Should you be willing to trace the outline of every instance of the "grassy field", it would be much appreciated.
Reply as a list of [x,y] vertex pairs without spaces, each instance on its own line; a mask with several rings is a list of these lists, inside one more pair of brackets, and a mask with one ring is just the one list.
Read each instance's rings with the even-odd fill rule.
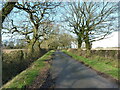
[[10,81],[4,85],[1,89],[8,88],[25,88],[23,87],[27,86],[31,85],[36,78],[38,76],[42,69],[44,69],[46,65],[47,64],[45,60],[46,60],[50,59],[52,54],[54,51],[50,51],[44,55],[40,58],[34,62],[32,64],[30,67],[23,71],[15,77]]
[[93,59],[82,57],[84,56],[79,56],[73,53],[66,51],[68,50],[63,50],[63,52],[71,56],[75,59],[79,61],[83,62],[88,65],[92,67],[94,69],[101,72],[106,74],[112,76],[113,78],[118,80],[118,75],[119,77],[118,72],[119,71],[120,71],[118,68],[119,67],[114,66],[114,63],[112,63],[108,60],[109,61],[103,60],[104,58],[99,59],[99,57],[97,58],[91,58]]
[[18,51],[22,50],[25,51],[25,49],[3,49],[3,51],[2,49],[3,53],[9,53],[13,51]]

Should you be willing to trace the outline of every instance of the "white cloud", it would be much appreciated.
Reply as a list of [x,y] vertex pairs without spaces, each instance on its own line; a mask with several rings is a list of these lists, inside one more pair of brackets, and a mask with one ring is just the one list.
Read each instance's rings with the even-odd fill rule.
[[[92,45],[93,48],[98,47],[118,47],[118,42],[120,47],[120,40],[118,40],[118,32],[113,32],[110,36],[109,34],[110,38],[104,39],[99,41],[93,42],[93,47]],[[2,40],[10,40],[12,38],[8,37],[6,36],[8,35],[3,35],[2,38]],[[72,44],[72,47],[75,48],[78,46]],[[17,37],[21,38],[20,37],[19,34]],[[16,37],[16,36],[15,35],[15,37]]]
[[[109,34],[110,38],[104,39],[99,41],[93,42],[93,48],[98,47],[118,47],[118,32],[113,32],[110,36]],[[120,42],[119,41],[119,43],[120,43]]]

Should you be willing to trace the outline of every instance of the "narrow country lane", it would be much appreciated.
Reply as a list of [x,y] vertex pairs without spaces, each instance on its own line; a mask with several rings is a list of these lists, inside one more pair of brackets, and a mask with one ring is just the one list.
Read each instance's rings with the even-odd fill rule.
[[93,70],[87,67],[80,63],[81,62],[76,61],[69,56],[63,53],[64,52],[56,51],[54,54],[52,65],[51,71],[52,77],[52,78],[56,78],[55,83],[55,88],[118,88],[117,84],[113,83],[115,82],[110,81],[103,77],[99,75]]

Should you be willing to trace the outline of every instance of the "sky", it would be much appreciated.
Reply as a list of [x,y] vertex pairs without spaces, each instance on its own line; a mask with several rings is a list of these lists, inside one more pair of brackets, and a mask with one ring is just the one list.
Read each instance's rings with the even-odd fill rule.
[[[118,35],[118,31],[114,32],[108,36],[109,38],[98,41],[92,43],[92,48],[103,47],[103,48],[106,48],[106,47],[118,47],[118,43],[119,43],[119,45],[120,45],[120,42],[118,38],[120,36]],[[72,46],[73,48],[77,48],[77,45],[74,44],[72,44]],[[120,47],[120,46],[119,47]]]
[[[105,47],[103,48],[108,47],[118,47],[118,35],[119,37],[118,32],[114,32],[108,36],[110,38],[104,39],[99,41],[93,42],[93,47],[92,45],[93,48],[100,47]],[[11,38],[6,36],[5,34],[2,38],[3,42],[5,40],[9,40],[10,42]],[[17,36],[17,38],[21,38],[21,36]],[[120,43],[120,42],[119,41],[119,43]]]
[[[93,47],[92,45],[93,48],[100,47],[118,47],[118,32],[114,32],[108,36],[111,38],[104,39],[99,41],[93,42]],[[3,35],[2,38],[3,42],[5,40],[10,40],[8,41],[13,40],[9,37],[7,36],[9,35]],[[18,36],[13,36],[15,37],[19,38],[18,39],[22,37]],[[20,16],[22,17],[23,15]],[[58,15],[57,14],[57,16],[58,16]],[[20,17],[19,18],[20,20]],[[18,18],[17,17],[17,19],[18,19]],[[21,18],[21,19],[22,19],[22,18]]]
[[118,47],[118,32],[114,32],[108,36],[110,37],[106,39],[104,39],[99,41],[93,42],[93,48],[98,47]]

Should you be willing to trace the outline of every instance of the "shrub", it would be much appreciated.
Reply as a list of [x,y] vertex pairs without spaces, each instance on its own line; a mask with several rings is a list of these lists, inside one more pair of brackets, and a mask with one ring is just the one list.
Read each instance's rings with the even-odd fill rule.
[[118,52],[120,51],[116,50],[92,50],[89,52],[85,50],[77,49],[69,49],[66,51],[71,52],[75,54],[80,56],[91,57],[95,55],[100,55],[98,56],[104,57],[108,59],[118,60],[119,56],[119,53]]
[[28,52],[28,50],[22,51],[24,50],[21,50],[17,51],[12,51],[9,53],[3,53],[2,56],[2,61],[3,59],[2,66],[2,75],[3,81],[2,79],[4,85],[8,80],[10,80],[11,79],[22,71],[26,69],[32,62],[36,60],[45,53],[48,51],[46,50],[41,50],[41,53],[40,53],[37,51],[36,51],[33,53]]
[[[10,89],[13,90],[11,89],[15,90],[19,88],[21,90],[21,89],[25,90],[30,89],[32,90],[32,88],[36,88],[36,86],[31,88],[28,87],[31,86],[35,83],[38,84],[38,82],[39,82],[40,85],[44,83],[45,77],[44,78],[40,78],[42,79],[36,82],[34,81],[36,81],[38,76],[40,75],[41,77],[42,73],[41,74],[42,70],[42,69],[46,69],[46,67],[48,71],[50,67],[50,64],[45,62],[47,61],[45,60],[47,60],[51,59],[51,55],[52,55],[54,51],[50,51],[44,55],[40,58],[38,59],[29,66],[31,67],[29,67],[25,70],[23,71],[7,83],[6,84],[1,87],[3,88],[0,88],[2,90]],[[47,72],[46,73],[47,75]]]

